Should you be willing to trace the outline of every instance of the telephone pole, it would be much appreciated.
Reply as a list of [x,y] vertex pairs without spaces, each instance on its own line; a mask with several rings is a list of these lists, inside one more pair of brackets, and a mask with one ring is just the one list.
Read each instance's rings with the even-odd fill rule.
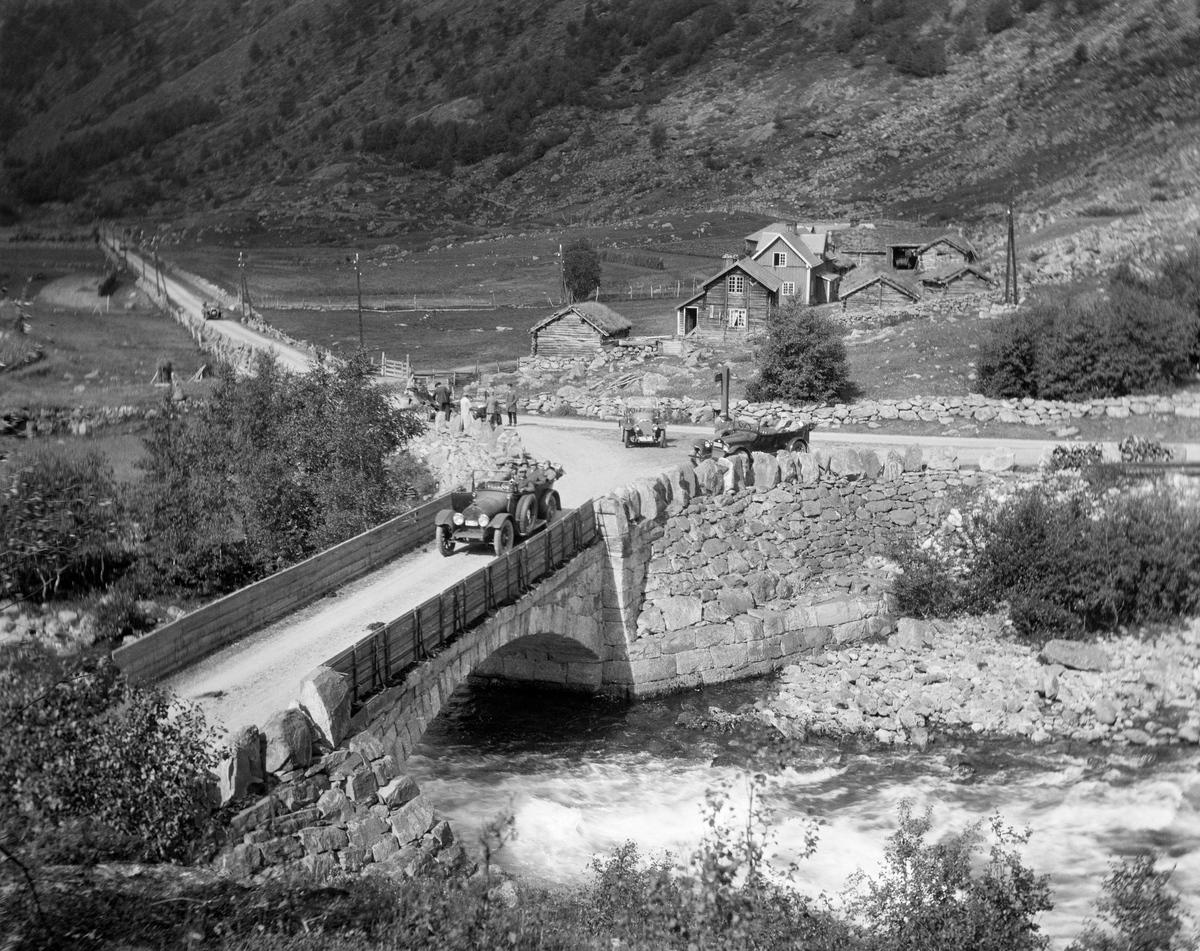
[[1015,304],[1019,302],[1017,256],[1015,237],[1014,211],[1011,199],[1007,212],[1007,231],[1005,277],[1005,303],[1011,303]]
[[355,253],[354,264],[356,275],[358,310],[359,333],[360,343],[360,350],[365,349],[362,310],[361,277],[359,254]]

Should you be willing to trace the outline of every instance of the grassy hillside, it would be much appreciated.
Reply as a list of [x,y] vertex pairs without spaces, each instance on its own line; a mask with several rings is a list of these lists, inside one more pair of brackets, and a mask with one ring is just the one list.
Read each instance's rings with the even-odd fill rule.
[[77,218],[140,216],[219,234],[274,231],[312,242],[391,241],[453,227],[461,234],[514,222],[605,223],[643,213],[735,207],[811,216],[898,215],[968,222],[993,218],[1011,196],[1024,208],[1103,212],[1154,207],[1188,227],[1200,162],[1194,145],[1200,113],[1200,25],[1194,0],[873,0],[539,0],[6,0],[0,7],[0,137],[5,143],[0,189],[0,225],[30,218],[59,201]]

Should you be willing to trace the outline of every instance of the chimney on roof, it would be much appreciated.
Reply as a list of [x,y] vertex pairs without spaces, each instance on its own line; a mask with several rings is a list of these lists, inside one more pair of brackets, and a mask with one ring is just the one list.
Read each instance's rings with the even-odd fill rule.
[[727,264],[732,263],[737,260],[737,256],[730,253],[725,253],[723,256],[723,261]]

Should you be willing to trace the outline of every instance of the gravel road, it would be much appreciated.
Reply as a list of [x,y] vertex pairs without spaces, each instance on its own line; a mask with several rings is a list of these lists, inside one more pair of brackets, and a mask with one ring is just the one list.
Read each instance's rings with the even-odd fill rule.
[[[311,356],[306,352],[259,333],[234,320],[224,319],[207,322],[210,329],[225,336],[234,342],[258,349],[274,350],[281,364],[294,372],[306,373],[311,365]],[[203,290],[205,282],[190,275],[169,274],[164,270],[161,275],[171,301],[181,306],[191,315],[198,319],[202,318],[202,305],[205,300],[219,299],[219,291],[213,286],[207,291]],[[147,275],[142,279],[153,296],[155,283],[153,262],[145,259],[135,251],[129,249],[127,253],[132,273]]]

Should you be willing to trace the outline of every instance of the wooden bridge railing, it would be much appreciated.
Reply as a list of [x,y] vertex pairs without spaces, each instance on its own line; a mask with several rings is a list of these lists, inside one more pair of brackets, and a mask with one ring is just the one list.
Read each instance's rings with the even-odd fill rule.
[[390,684],[409,667],[425,659],[501,605],[512,602],[583,549],[589,547],[599,536],[593,504],[590,500],[574,510],[566,513],[549,527],[428,601],[376,630],[325,663],[351,679],[354,704]]

